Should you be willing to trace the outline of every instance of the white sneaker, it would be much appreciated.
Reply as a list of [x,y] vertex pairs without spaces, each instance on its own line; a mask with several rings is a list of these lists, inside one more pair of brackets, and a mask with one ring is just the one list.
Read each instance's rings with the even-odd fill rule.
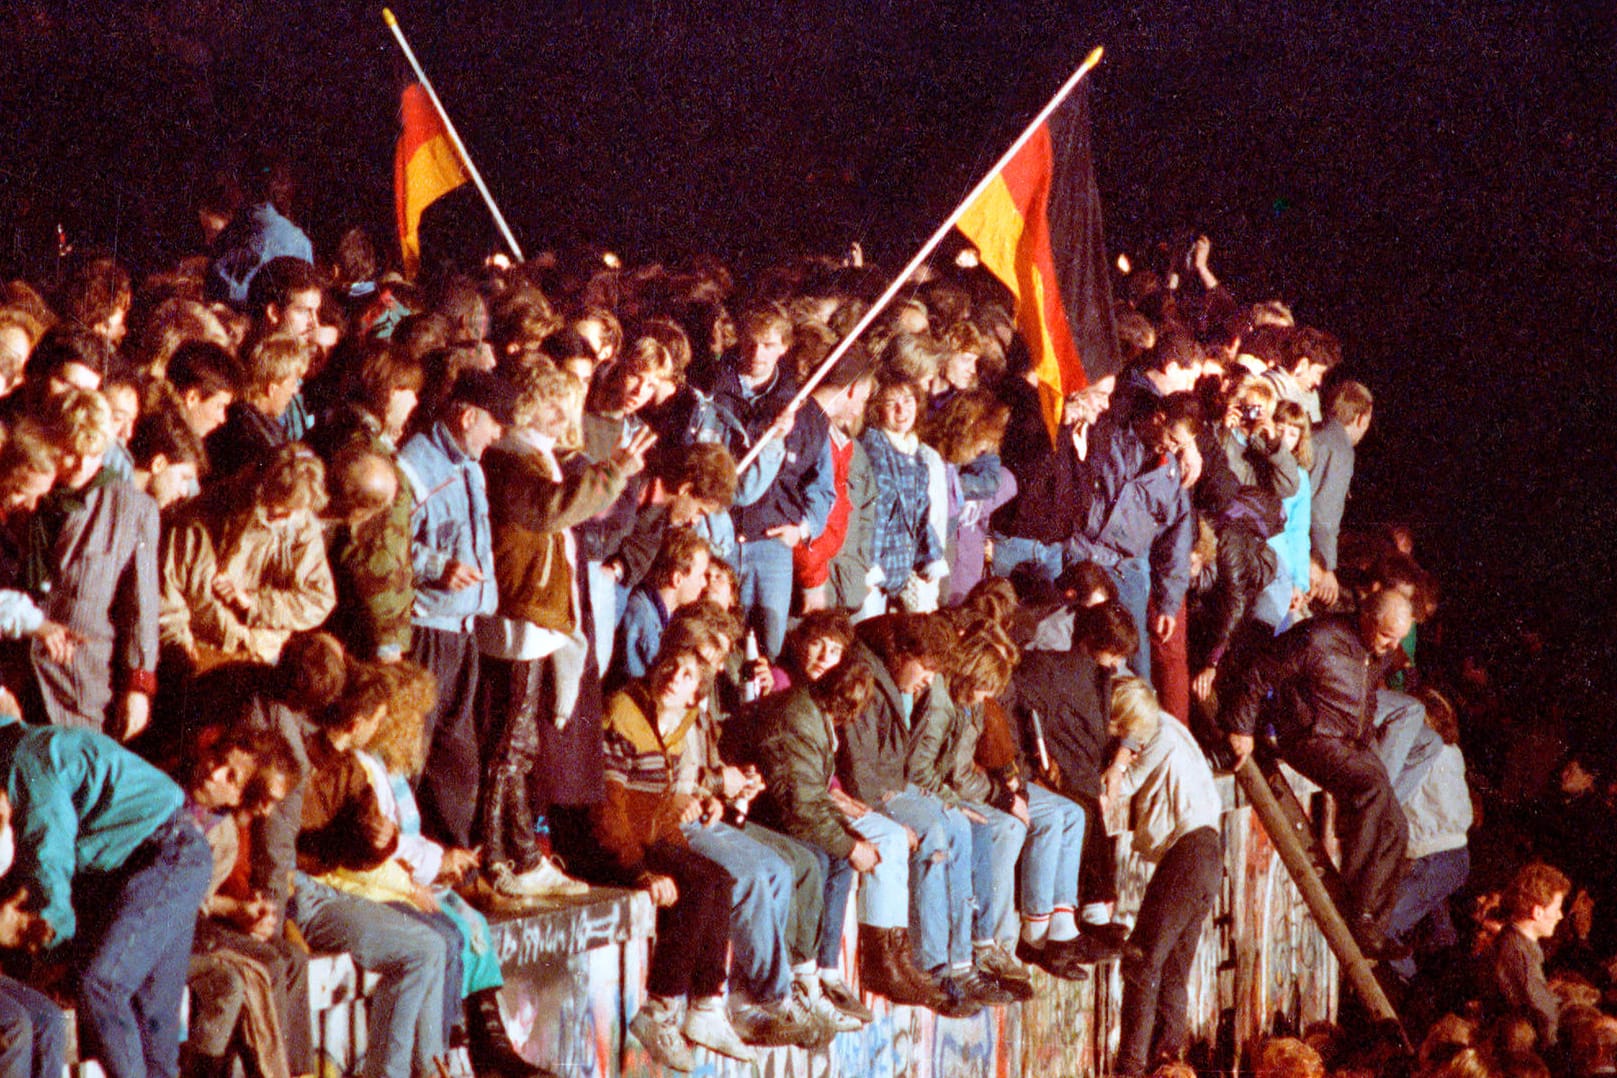
[[686,1040],[744,1063],[756,1062],[756,1052],[742,1041],[729,1020],[723,1001],[720,997],[710,997],[692,1002],[687,1009],[683,1030]]
[[566,875],[555,858],[546,857],[534,868],[520,874],[515,873],[508,863],[495,864],[492,872],[494,889],[502,895],[517,898],[576,896],[587,894],[589,884]]
[[[815,990],[802,981],[794,981],[793,994],[794,1003],[805,1011],[821,1024],[836,1033],[856,1031],[863,1028],[864,1024],[856,1017],[840,1009],[821,992]],[[815,986],[819,985],[816,977]]]
[[649,999],[632,1019],[628,1031],[639,1040],[653,1059],[667,1068],[688,1073],[695,1069],[695,1059],[690,1047],[680,1030],[677,1010]]

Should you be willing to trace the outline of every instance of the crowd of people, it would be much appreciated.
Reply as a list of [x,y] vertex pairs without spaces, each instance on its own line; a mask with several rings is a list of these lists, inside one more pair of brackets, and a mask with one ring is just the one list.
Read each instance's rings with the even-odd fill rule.
[[[116,1078],[245,1072],[275,1078],[312,1072],[306,979],[309,952],[346,952],[378,975],[361,1073],[410,1078],[463,1043],[478,1074],[540,1075],[506,1040],[486,917],[608,884],[644,890],[658,911],[644,1002],[628,1029],[658,1063],[690,1071],[696,1046],[745,1061],[762,1045],[820,1046],[871,1021],[870,996],[958,1017],[1033,997],[1037,971],[1068,981],[1120,960],[1124,987],[1118,1075],[1140,1075],[1186,1052],[1188,975],[1224,873],[1215,770],[1272,752],[1335,796],[1350,925],[1365,952],[1404,979],[1433,975],[1419,958],[1461,945],[1447,910],[1467,881],[1473,810],[1459,720],[1486,695],[1483,670],[1447,695],[1414,662],[1416,630],[1437,604],[1406,529],[1354,544],[1341,533],[1358,444],[1373,422],[1371,390],[1343,375],[1341,343],[1276,302],[1239,302],[1210,270],[1208,242],[1119,278],[1115,320],[1125,367],[1049,407],[1002,286],[966,259],[927,267],[802,400],[798,393],[886,282],[858,259],[798,258],[738,282],[716,258],[628,267],[600,251],[391,274],[362,230],[318,254],[292,217],[290,171],[269,159],[248,174],[239,204],[203,213],[207,249],[138,280],[112,258],[85,254],[47,288],[13,280],[0,298],[0,713],[3,1046],[6,1072],[55,1077],[64,1054],[63,1001],[76,1007],[80,1050]],[[1426,1074],[1522,1073],[1524,1052],[1570,1067],[1581,1030],[1617,1023],[1558,1005],[1542,971],[1565,897],[1596,892],[1536,862],[1510,884],[1475,994],[1487,1015],[1530,1016],[1498,1050],[1475,1030]],[[1155,867],[1132,924],[1116,915],[1118,842]],[[841,965],[850,902],[858,928],[856,982]],[[1606,795],[1572,760],[1565,796]],[[1576,901],[1573,954],[1597,955]]]

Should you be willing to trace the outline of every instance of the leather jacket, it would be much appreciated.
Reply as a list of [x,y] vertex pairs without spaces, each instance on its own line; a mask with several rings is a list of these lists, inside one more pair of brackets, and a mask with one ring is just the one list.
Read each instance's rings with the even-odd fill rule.
[[1234,687],[1224,711],[1224,727],[1232,733],[1251,734],[1258,728],[1260,716],[1271,724],[1281,742],[1312,737],[1331,737],[1364,744],[1373,724],[1377,687],[1398,653],[1377,658],[1362,641],[1355,616],[1333,615],[1308,619],[1274,639]]

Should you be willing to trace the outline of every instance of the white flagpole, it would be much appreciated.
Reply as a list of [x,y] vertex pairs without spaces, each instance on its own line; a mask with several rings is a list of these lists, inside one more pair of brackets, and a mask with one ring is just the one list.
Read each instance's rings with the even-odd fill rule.
[[[1001,157],[959,205],[955,208],[874,303],[805,382],[787,407],[798,407],[824,378],[858,338],[876,319],[942,241],[969,207],[992,183],[1002,170],[1033,136],[1037,130],[1064,101],[1078,84],[1101,60],[1104,48],[1097,46]],[[738,462],[737,473],[744,471],[756,458],[769,439],[768,432]]]
[[464,145],[433,87],[412,50],[391,10],[383,7],[382,14],[419,81],[425,90],[444,126],[454,148],[487,206],[506,243],[518,262],[525,261],[523,254],[508,225]]

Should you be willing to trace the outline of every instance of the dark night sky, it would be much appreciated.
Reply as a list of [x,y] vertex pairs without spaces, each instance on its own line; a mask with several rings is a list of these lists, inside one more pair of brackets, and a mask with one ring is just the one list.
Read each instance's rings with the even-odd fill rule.
[[[1215,237],[1215,269],[1244,298],[1279,297],[1346,340],[1353,369],[1378,392],[1377,424],[1363,450],[1352,518],[1413,520],[1445,584],[1451,615],[1517,610],[1596,623],[1609,641],[1617,569],[1612,288],[1617,252],[1613,5],[1584,2],[1452,2],[1092,4],[822,0],[818,2],[578,4],[403,0],[395,8],[525,245],[601,241],[639,259],[708,248],[745,263],[804,247],[833,250],[858,237],[875,258],[897,265],[1096,42],[1109,50],[1092,83],[1097,163],[1112,247],[1135,250],[1187,227]],[[54,221],[141,262],[184,243],[188,198],[231,149],[258,137],[279,140],[304,167],[307,223],[319,242],[358,220],[388,236],[397,61],[376,6],[342,1],[154,0],[66,5],[24,0],[0,21],[0,264],[13,271],[45,249]]]

